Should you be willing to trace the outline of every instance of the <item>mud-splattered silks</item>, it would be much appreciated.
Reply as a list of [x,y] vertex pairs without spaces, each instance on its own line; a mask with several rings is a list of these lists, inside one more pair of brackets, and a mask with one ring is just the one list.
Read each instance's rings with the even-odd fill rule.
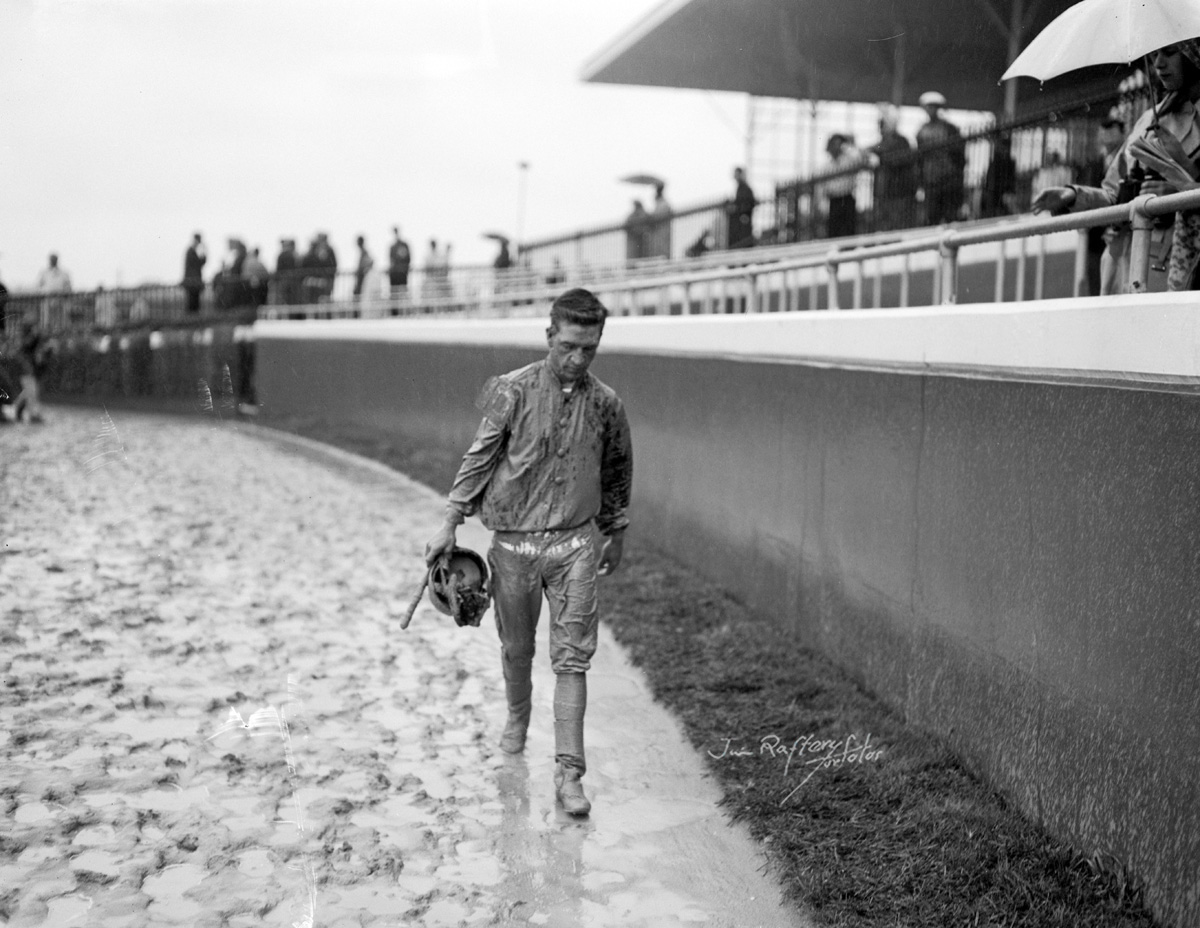
[[602,535],[624,530],[632,476],[632,454],[628,422],[621,402],[613,390],[588,373],[568,391],[543,360],[489,381],[479,402],[485,415],[449,494],[449,506],[462,517],[478,513],[489,530],[533,532],[576,528],[594,519]]

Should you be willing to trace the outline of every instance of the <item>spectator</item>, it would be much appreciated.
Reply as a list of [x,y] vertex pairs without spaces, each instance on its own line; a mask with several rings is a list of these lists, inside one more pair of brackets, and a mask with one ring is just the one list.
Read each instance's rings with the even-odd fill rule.
[[330,244],[326,233],[319,232],[315,236],[301,263],[305,273],[303,281],[304,287],[304,298],[307,303],[314,303],[328,301],[332,294],[337,272],[337,256]]
[[[1118,156],[1125,137],[1125,126],[1115,106],[1099,125],[1096,147],[1092,158],[1081,168],[1080,185],[1100,188],[1109,169]],[[1113,292],[1115,261],[1108,253],[1109,241],[1117,237],[1121,230],[1116,226],[1096,226],[1088,229],[1086,280],[1083,295],[1100,295]]]
[[353,293],[356,300],[361,298],[364,286],[364,282],[374,266],[374,260],[367,249],[364,236],[359,235],[355,241],[359,250],[358,262],[355,272],[355,281]]
[[672,210],[665,197],[665,184],[658,184],[655,188],[655,198],[649,236],[648,256],[671,258],[672,216]]
[[912,206],[917,188],[916,166],[912,143],[898,131],[898,109],[888,103],[880,107],[879,127],[881,140],[870,150],[875,157],[874,198],[877,228],[882,231],[906,228],[913,225]]
[[6,425],[17,420],[15,402],[21,391],[19,383],[19,364],[11,363],[4,349],[4,343],[0,341],[0,426]]
[[46,371],[52,351],[52,347],[39,327],[25,321],[19,347],[18,359],[20,372],[19,377],[21,388],[14,404],[14,411],[17,420],[37,424],[45,422],[40,400],[40,383]]
[[727,205],[728,226],[727,247],[736,248],[752,247],[755,243],[753,228],[753,212],[757,204],[754,193],[745,179],[744,168],[736,167],[732,175],[736,185],[734,197]]
[[994,140],[991,160],[985,174],[983,185],[981,189],[979,214],[983,219],[1013,214],[1020,212],[1016,194],[1017,176],[1016,165],[1011,153],[1011,135],[1007,132],[1003,132]]
[[[1154,76],[1165,92],[1157,107],[1146,110],[1136,121],[1120,152],[1113,160],[1100,188],[1077,185],[1046,188],[1034,201],[1033,211],[1076,212],[1126,202],[1138,195],[1159,195],[1197,188],[1200,175],[1200,113],[1195,105],[1200,101],[1200,40],[1189,40],[1159,49],[1149,57]],[[1150,271],[1146,284],[1148,290],[1188,291],[1197,288],[1197,266],[1200,261],[1200,215],[1195,211],[1176,213],[1171,229],[1153,229],[1150,246]],[[1101,292],[1124,292],[1129,278],[1130,234],[1123,232],[1113,238],[1106,253],[1112,258],[1113,268],[1110,276],[1102,275]]]
[[41,314],[40,327],[43,332],[65,323],[64,315],[65,305],[62,295],[72,293],[72,288],[69,276],[58,264],[58,255],[53,253],[48,256],[48,266],[40,272],[36,283],[38,292],[48,296],[41,303]]
[[246,248],[239,238],[231,237],[227,241],[227,252],[222,264],[222,268],[214,278],[213,283],[214,299],[219,309],[231,309],[245,304],[249,299],[247,287],[242,275],[242,271],[246,258]]
[[270,275],[268,270],[261,260],[259,250],[256,246],[245,256],[242,267],[242,273],[246,283],[246,292],[250,303],[255,309],[266,303],[268,292]]
[[501,272],[506,270],[511,267],[512,263],[511,256],[509,250],[509,243],[507,239],[499,239],[499,250],[497,255],[493,262],[494,269]]
[[200,310],[200,301],[204,285],[203,276],[203,268],[208,256],[202,240],[201,233],[195,232],[192,243],[185,252],[184,271],[182,285],[186,294],[186,310],[188,314],[198,314]]
[[649,232],[651,217],[642,204],[640,200],[634,200],[632,212],[627,216],[624,226],[626,235],[626,258],[628,262],[636,261],[648,256],[650,252],[649,239]]
[[135,296],[130,305],[129,312],[129,320],[135,323],[139,323],[148,321],[151,315],[151,311],[149,302],[141,292],[135,291]]
[[393,296],[403,295],[407,290],[408,278],[411,260],[410,248],[401,236],[399,226],[394,226],[392,231],[394,237],[389,250],[389,283]]
[[918,130],[917,147],[920,156],[921,176],[927,225],[953,222],[959,219],[963,205],[965,154],[965,143],[958,129],[942,117],[941,110],[946,104],[945,98],[938,92],[931,91],[922,94],[918,100],[928,115],[928,122]]
[[227,256],[223,264],[223,268],[231,278],[240,278],[247,253],[246,246],[239,238],[229,238],[227,242]]
[[276,301],[284,305],[294,305],[300,302],[301,279],[300,257],[296,251],[295,240],[290,238],[284,238],[280,240],[281,249],[277,259],[275,275]]
[[101,284],[96,290],[94,305],[94,321],[96,326],[102,329],[112,329],[117,323],[117,303],[115,294],[106,290]]
[[424,276],[421,289],[421,298],[426,299],[435,297],[436,279],[440,262],[440,255],[436,238],[430,238],[428,244],[428,249],[424,264]]
[[444,298],[449,295],[449,258],[450,246],[447,244],[445,251],[440,250],[436,239],[430,238],[429,243],[429,251],[426,258],[425,271],[425,278],[422,289],[422,297],[436,299]]
[[833,238],[852,236],[857,232],[857,206],[854,194],[854,186],[857,174],[856,170],[862,156],[849,137],[840,133],[833,133],[828,140],[826,150],[831,159],[830,172],[834,174],[824,185],[828,203],[827,236]]

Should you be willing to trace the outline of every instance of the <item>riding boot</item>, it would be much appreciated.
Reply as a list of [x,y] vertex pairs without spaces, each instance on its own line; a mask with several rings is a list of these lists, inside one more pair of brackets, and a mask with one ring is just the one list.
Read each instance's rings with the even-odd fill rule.
[[506,692],[508,708],[508,716],[505,728],[500,741],[500,746],[503,751],[510,754],[520,753],[524,750],[531,713],[532,699],[532,682],[527,676],[525,679],[514,682],[506,681]]
[[586,705],[586,675],[582,673],[557,673],[554,700],[555,719],[556,767],[554,778],[557,797],[567,813],[578,815],[588,814],[591,805],[583,791],[580,779],[586,771],[583,732],[583,724]]

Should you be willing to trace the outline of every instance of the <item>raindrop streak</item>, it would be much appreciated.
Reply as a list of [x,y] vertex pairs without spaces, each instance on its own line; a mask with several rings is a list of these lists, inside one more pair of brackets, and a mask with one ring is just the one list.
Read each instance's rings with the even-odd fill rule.
[[221,407],[230,412],[236,412],[236,399],[234,393],[230,369],[227,363],[223,365],[221,392]]
[[116,426],[106,408],[101,419],[101,423],[99,431],[92,441],[93,449],[95,453],[84,462],[89,476],[101,468],[117,459],[127,463],[126,450],[120,437]]
[[204,378],[200,378],[198,382],[198,389],[201,411],[206,412],[214,412],[211,392],[207,382]]

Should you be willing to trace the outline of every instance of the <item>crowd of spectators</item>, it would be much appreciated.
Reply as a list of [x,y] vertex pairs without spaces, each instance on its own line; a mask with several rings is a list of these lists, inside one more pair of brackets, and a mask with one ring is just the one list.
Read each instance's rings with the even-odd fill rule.
[[[238,237],[228,238],[225,257],[210,282],[213,306],[219,310],[257,308],[268,303],[279,305],[307,305],[323,303],[335,298],[335,288],[340,269],[354,280],[349,296],[356,300],[379,296],[407,297],[411,264],[411,250],[397,226],[393,226],[385,275],[377,266],[364,234],[356,237],[357,258],[349,269],[340,268],[338,255],[325,231],[314,233],[304,252],[299,251],[296,238],[281,237],[273,271],[264,260],[258,247],[249,247]],[[201,233],[197,232],[185,254],[182,285],[186,295],[186,311],[190,314],[199,313],[206,285],[203,272],[207,258]],[[432,248],[425,271],[428,276],[442,281],[449,275],[450,245],[442,249]]]

